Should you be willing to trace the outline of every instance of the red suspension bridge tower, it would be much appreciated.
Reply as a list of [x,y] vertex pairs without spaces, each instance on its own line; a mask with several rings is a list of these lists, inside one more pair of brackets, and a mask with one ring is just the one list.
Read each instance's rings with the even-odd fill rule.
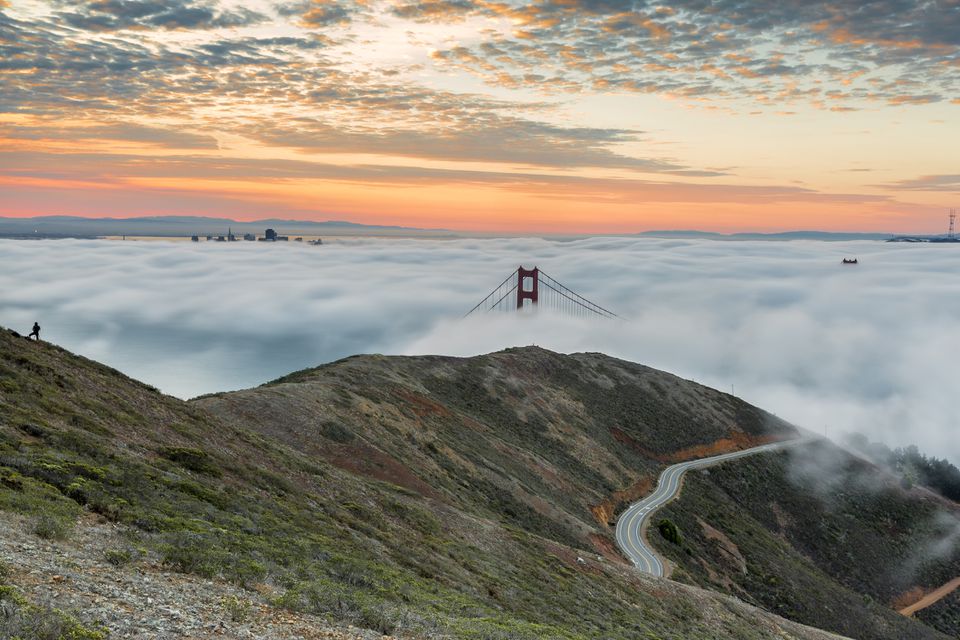
[[[536,266],[531,270],[524,269],[521,265],[517,270],[518,284],[516,291],[516,302],[517,309],[522,309],[524,305],[524,300],[530,299],[533,305],[537,305],[539,296],[539,270]],[[529,282],[530,288],[525,288]]]
[[520,266],[466,314],[468,316],[475,313],[495,311],[514,312],[523,310],[528,299],[531,304],[526,308],[539,311],[548,310],[578,316],[609,318],[618,318],[617,314],[591,301],[559,282],[537,267],[530,269]]

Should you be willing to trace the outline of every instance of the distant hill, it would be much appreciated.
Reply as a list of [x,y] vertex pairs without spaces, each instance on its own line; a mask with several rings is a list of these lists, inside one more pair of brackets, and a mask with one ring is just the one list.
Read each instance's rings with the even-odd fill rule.
[[[419,237],[510,237],[510,234],[460,232],[451,230],[381,225],[369,225],[345,221],[315,221],[269,218],[252,221],[238,221],[227,218],[192,216],[168,216],[121,218],[91,218],[72,216],[44,216],[28,218],[0,217],[0,238],[92,238],[106,236],[146,236],[167,237],[212,236],[227,235],[228,229],[238,236],[248,233],[262,236],[267,228],[272,228],[282,235]],[[797,231],[773,233],[741,233],[725,234],[693,230],[655,230],[633,234],[644,237],[675,239],[749,240],[818,240],[822,241],[887,240],[894,238],[893,234],[871,233],[848,233],[809,231]],[[588,237],[592,234],[545,234],[545,237],[567,240]]]
[[[0,329],[0,511],[6,512],[0,549],[1,635],[37,621],[79,640],[103,638],[96,629],[163,629],[172,637],[202,635],[215,624],[218,638],[279,636],[279,624],[313,625],[324,619],[373,631],[328,634],[323,637],[483,638],[488,639],[686,638],[826,640],[835,636],[770,615],[728,596],[640,575],[616,554],[603,523],[609,512],[589,506],[618,504],[617,492],[645,479],[663,460],[697,454],[696,446],[719,449],[790,432],[790,427],[743,403],[659,372],[597,355],[566,357],[539,350],[515,350],[476,359],[356,357],[252,390],[184,403],[99,364]],[[184,576],[178,592],[158,591],[158,584],[176,584],[178,572]],[[194,590],[196,602],[184,601],[182,589]],[[37,557],[50,553],[51,564],[39,567]],[[197,607],[213,598],[214,609]]]
[[776,241],[799,240],[840,241],[865,240],[888,240],[894,237],[893,234],[885,233],[830,232],[816,231],[796,231],[765,233],[743,232],[728,234],[690,230],[652,230],[637,234],[642,236],[660,238],[706,239],[723,240],[767,240]]
[[278,219],[267,219],[252,221],[240,221],[224,218],[179,216],[119,218],[89,218],[70,216],[45,216],[29,218],[0,217],[0,237],[79,237],[84,238],[104,236],[158,236],[181,237],[214,235],[226,235],[230,228],[236,236],[251,233],[262,236],[267,228],[272,228],[282,235],[350,235],[412,236],[450,236],[452,232],[436,229],[423,229],[395,226],[367,225],[343,221],[326,221],[322,222]]

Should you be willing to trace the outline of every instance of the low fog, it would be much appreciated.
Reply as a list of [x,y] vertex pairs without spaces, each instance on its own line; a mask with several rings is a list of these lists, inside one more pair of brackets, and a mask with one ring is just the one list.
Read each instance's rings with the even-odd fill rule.
[[[357,353],[474,355],[512,346],[534,344],[561,352],[596,351],[660,368],[737,395],[803,427],[835,437],[855,430],[893,446],[916,442],[924,452],[960,463],[960,439],[954,437],[960,307],[957,284],[960,250],[957,246],[879,243],[749,242],[607,238],[563,242],[527,238],[468,240],[336,240],[319,248],[295,243],[204,243],[93,241],[0,241],[1,324],[27,334],[35,319],[43,326],[42,338],[103,362],[180,398],[253,386],[287,373]],[[537,265],[560,282],[625,318],[621,321],[590,320],[539,313],[461,317],[520,264]],[[859,266],[840,266],[842,257],[859,257]]]

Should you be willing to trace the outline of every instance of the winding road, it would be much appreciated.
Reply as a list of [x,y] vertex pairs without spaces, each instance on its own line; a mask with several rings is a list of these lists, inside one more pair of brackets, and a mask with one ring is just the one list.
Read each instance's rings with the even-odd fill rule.
[[660,475],[656,489],[647,497],[633,504],[621,514],[616,524],[616,541],[622,552],[642,571],[657,577],[664,577],[664,564],[644,539],[643,527],[648,517],[678,494],[682,475],[690,469],[701,468],[738,458],[776,450],[809,442],[811,438],[799,438],[772,443],[716,456],[678,463],[667,467]]

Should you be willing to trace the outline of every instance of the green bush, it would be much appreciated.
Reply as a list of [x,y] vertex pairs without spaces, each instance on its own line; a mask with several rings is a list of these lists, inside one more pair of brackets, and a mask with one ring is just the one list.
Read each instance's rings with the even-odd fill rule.
[[8,587],[0,587],[0,638],[40,640],[107,640],[107,630],[86,627],[73,617],[59,610],[30,604],[15,588]]
[[207,536],[202,534],[187,532],[180,532],[168,537],[169,542],[161,546],[161,555],[162,563],[179,572],[196,574],[208,578],[216,577],[221,571],[223,562],[222,554]]
[[236,623],[244,623],[249,621],[251,617],[253,608],[250,601],[246,600],[234,595],[235,596],[227,596],[222,599],[221,603],[229,620]]
[[134,553],[131,549],[126,548],[122,549],[108,549],[104,555],[107,562],[117,567],[121,567],[130,563],[134,557]]
[[161,450],[161,455],[171,461],[189,470],[220,478],[222,471],[216,467],[208,454],[204,451],[198,449],[183,447],[168,447]]
[[667,519],[661,519],[658,525],[658,529],[663,538],[674,544],[679,545],[682,543],[682,537],[678,528],[673,522]]
[[42,514],[33,520],[30,526],[31,532],[43,539],[50,540],[63,540],[67,538],[72,531],[75,523],[67,519],[47,514]]

